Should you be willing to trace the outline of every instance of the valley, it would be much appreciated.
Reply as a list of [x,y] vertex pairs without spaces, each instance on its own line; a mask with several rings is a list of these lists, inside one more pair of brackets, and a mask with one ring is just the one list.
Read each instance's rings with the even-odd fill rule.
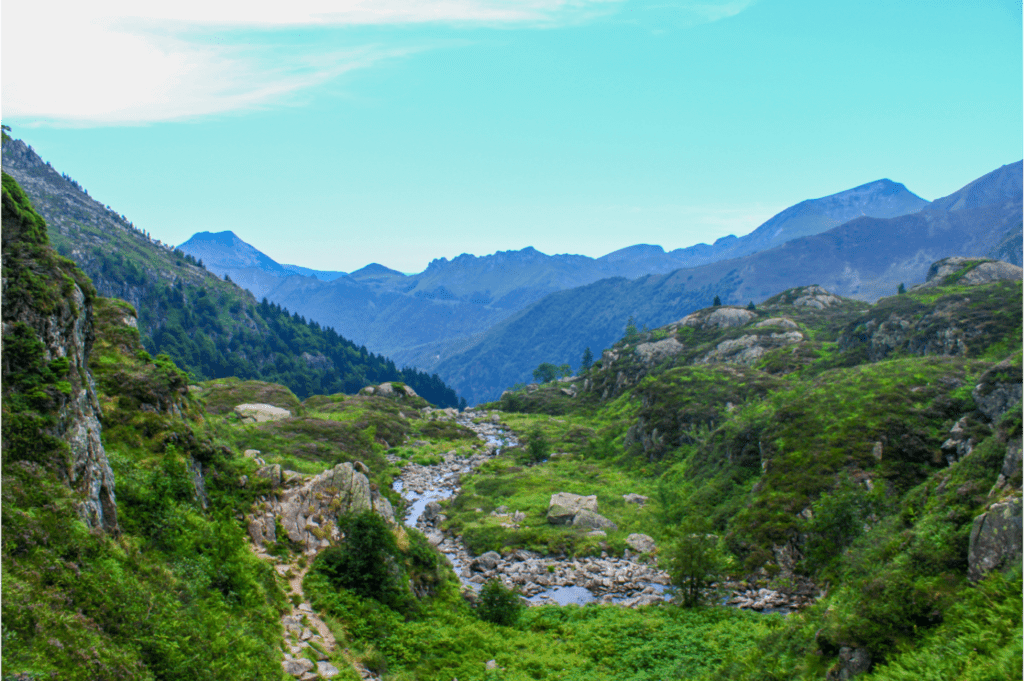
[[[707,282],[675,314],[636,320],[593,347],[593,365],[533,383],[510,381],[463,410],[432,397],[455,395],[438,377],[402,369],[331,330],[250,295],[117,221],[46,223],[17,181],[5,173],[3,201],[3,663],[5,679],[275,679],[818,679],[1019,678],[1021,651],[1022,270],[1014,264],[949,252],[922,265],[921,280],[868,302],[825,285],[782,286],[751,301]],[[984,203],[1013,177],[970,186],[943,212],[853,220],[827,233],[844,239],[899,227],[937,237],[928,244],[999,245],[1019,224],[1019,202]],[[589,287],[634,287],[648,298],[700,270],[679,270],[665,276],[597,281]],[[124,242],[154,263],[143,283],[102,252]],[[178,357],[157,351],[173,311],[204,319],[179,320]],[[818,252],[818,236],[800,237],[755,258]],[[593,339],[563,309],[561,335]],[[574,289],[552,294],[595,318],[599,307],[576,304]],[[194,369],[213,365],[214,350],[229,360],[217,373]],[[279,349],[259,356],[256,337]],[[133,291],[129,303],[102,294]],[[100,274],[94,284],[78,261]],[[915,241],[906,253],[930,253]]]

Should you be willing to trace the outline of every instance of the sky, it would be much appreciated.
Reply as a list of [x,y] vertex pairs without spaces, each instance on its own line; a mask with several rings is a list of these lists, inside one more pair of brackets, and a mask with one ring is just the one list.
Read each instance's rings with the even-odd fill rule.
[[178,245],[197,232],[229,230],[279,262],[326,270],[353,271],[373,261],[412,274],[436,258],[534,247],[543,252],[598,256],[637,243],[659,244],[668,250],[749,232],[787,206],[887,177],[931,201],[1024,154],[1021,2],[1017,1],[585,0],[332,0],[167,2],[4,0],[0,30],[0,115],[14,136],[155,238]]

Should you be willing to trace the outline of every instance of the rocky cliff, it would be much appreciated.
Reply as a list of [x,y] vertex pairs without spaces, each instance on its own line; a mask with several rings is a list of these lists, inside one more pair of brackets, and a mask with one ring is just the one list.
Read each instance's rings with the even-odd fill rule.
[[31,207],[23,191],[10,176],[3,175],[3,387],[4,402],[3,461],[52,469],[81,495],[80,514],[89,525],[116,533],[118,527],[113,475],[101,440],[100,409],[87,363],[94,339],[92,306],[96,293],[94,287],[73,263],[55,254],[49,246],[44,221]]

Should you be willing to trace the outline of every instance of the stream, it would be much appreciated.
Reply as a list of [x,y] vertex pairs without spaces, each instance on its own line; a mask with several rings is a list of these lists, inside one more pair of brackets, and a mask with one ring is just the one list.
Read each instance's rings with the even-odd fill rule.
[[[463,584],[477,591],[489,579],[499,578],[509,587],[518,587],[530,604],[582,605],[593,602],[610,603],[633,607],[663,600],[665,587],[669,582],[667,573],[634,560],[628,550],[623,558],[610,558],[604,552],[600,558],[564,558],[546,557],[526,550],[515,550],[505,557],[491,551],[478,557],[470,554],[459,537],[443,532],[439,526],[445,518],[436,502],[455,496],[460,492],[460,479],[486,461],[499,455],[502,449],[519,445],[515,434],[501,427],[496,416],[470,410],[460,414],[450,410],[430,410],[428,417],[449,419],[475,432],[485,444],[484,450],[464,457],[453,451],[444,454],[440,463],[428,466],[411,463],[404,466],[393,487],[409,504],[404,520],[406,526],[418,528],[447,557]],[[499,507],[493,514],[503,518],[502,523],[514,528],[526,518],[524,514]],[[484,417],[479,424],[472,419]],[[392,462],[400,460],[389,455]]]

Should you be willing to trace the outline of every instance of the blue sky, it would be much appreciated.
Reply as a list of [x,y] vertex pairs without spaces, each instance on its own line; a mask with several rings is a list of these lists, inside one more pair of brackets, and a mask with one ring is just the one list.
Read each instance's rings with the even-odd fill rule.
[[542,252],[599,255],[636,243],[655,243],[670,249],[749,231],[786,206],[888,176],[931,200],[1023,155],[1021,2],[887,2],[623,0],[300,0],[290,3],[179,0],[156,8],[122,0],[81,3],[8,0],[2,9],[2,120],[46,159],[88,188],[91,194],[166,242],[181,243],[196,232],[230,230],[280,262],[350,271],[374,261],[407,272],[421,271],[432,258],[536,246]]

